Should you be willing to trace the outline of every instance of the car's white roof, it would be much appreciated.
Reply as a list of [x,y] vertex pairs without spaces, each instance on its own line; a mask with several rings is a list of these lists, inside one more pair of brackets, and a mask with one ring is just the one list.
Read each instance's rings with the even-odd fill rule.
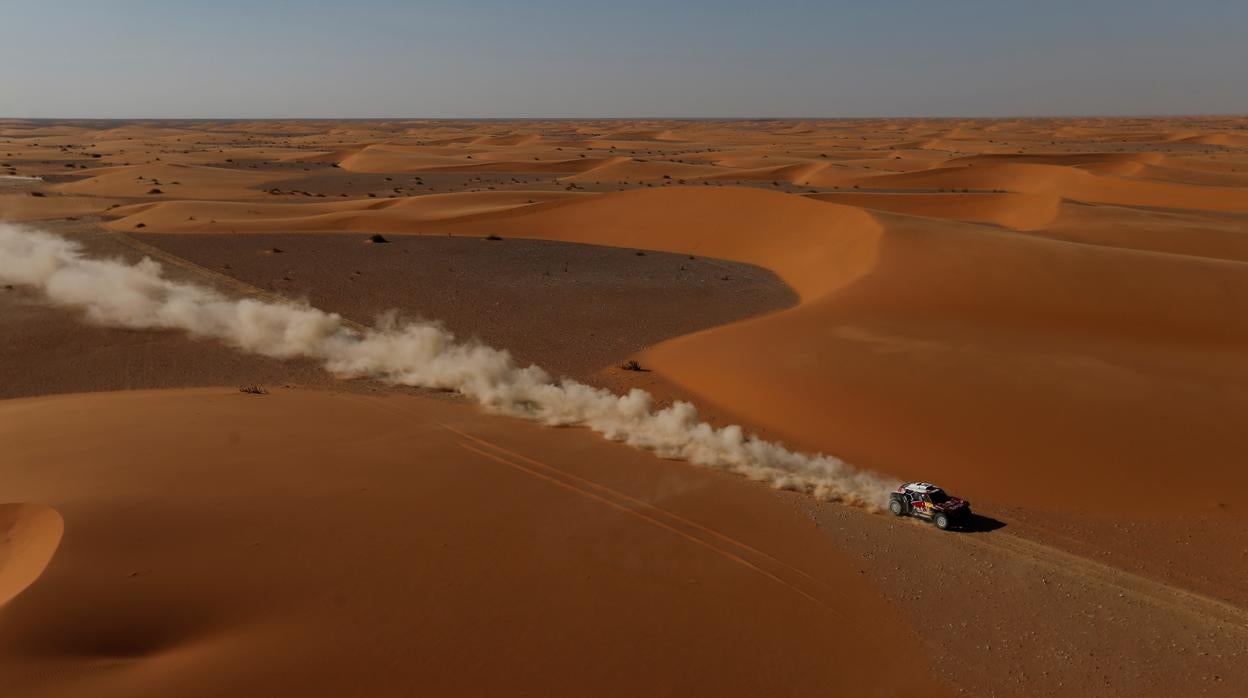
[[916,482],[912,483],[909,483],[904,486],[904,489],[911,491],[922,493],[929,493],[941,489],[934,484],[922,482]]

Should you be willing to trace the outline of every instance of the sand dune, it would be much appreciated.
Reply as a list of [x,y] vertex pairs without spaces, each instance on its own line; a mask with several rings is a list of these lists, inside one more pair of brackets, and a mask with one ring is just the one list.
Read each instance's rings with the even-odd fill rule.
[[1248,212],[1248,201],[1241,190],[1231,187],[1211,187],[1127,179],[1111,176],[1100,176],[1068,166],[1006,163],[1002,164],[945,168],[899,174],[871,176],[854,180],[858,185],[875,189],[941,189],[945,188],[987,190],[1001,189],[1024,193],[1047,193],[1078,201],[1127,205],[1234,212]]
[[1183,142],[1207,145],[1229,146],[1236,147],[1248,147],[1248,135],[1242,134],[1214,133],[1216,134],[1205,134],[1186,136],[1182,138],[1175,139]]
[[[602,221],[592,234],[599,243],[689,251],[705,250],[719,257],[753,260],[778,271],[812,306],[670,342],[646,354],[645,360],[691,392],[795,441],[868,461],[894,425],[891,417],[869,427],[863,407],[879,399],[844,385],[846,363],[862,368],[862,351],[892,355],[894,373],[899,355],[917,362],[914,388],[931,397],[924,410],[946,416],[929,436],[897,445],[898,457],[871,462],[882,469],[919,476],[923,470],[906,470],[905,461],[952,473],[987,496],[1010,497],[1018,480],[990,464],[1011,462],[1010,471],[1044,470],[1055,486],[1077,487],[1082,494],[1062,499],[1075,507],[1108,506],[1126,510],[1111,497],[1119,477],[1132,476],[1157,497],[1168,490],[1167,464],[1187,448],[1186,439],[1199,432],[1211,477],[1206,486],[1167,496],[1178,506],[1205,512],[1221,501],[1219,481],[1231,475],[1232,462],[1216,458],[1238,439],[1202,413],[1242,409],[1233,397],[1227,404],[1184,398],[1185,383],[1206,384],[1240,374],[1230,351],[1248,341],[1235,319],[1240,310],[1221,301],[1227,296],[1248,297],[1239,265],[1084,248],[1026,238],[1008,238],[967,227],[928,231],[896,220],[883,227],[852,209],[836,209],[846,233],[830,235],[830,223],[774,194],[675,190],[611,195],[440,224],[456,232],[493,230],[556,239],[577,239],[591,219]],[[1181,420],[1185,428],[1125,443],[1106,441],[1124,469],[1109,469],[1096,447],[1071,455],[1066,445],[1077,439],[1079,411],[1026,417],[1038,441],[1019,442],[1014,410],[1099,394],[1086,417],[1135,405],[1144,389],[1155,392],[1152,420]],[[1014,375],[1012,397],[967,404],[970,413],[954,412],[956,385],[999,380],[1003,372]],[[744,233],[766,229],[729,203],[730,200],[786,222],[784,230],[755,237]],[[1183,336],[1179,350],[1127,348]],[[974,337],[954,372],[956,333]],[[1180,381],[1169,388],[1139,376],[1154,375],[1159,368]],[[844,429],[829,423],[828,414],[839,403],[847,413]],[[749,240],[767,240],[767,246],[733,245],[736,225]],[[1086,480],[1088,461],[1102,462],[1102,480]],[[1050,327],[1056,340],[1026,334]],[[951,385],[933,393],[930,388],[937,376]],[[815,258],[814,251],[831,243],[829,258]],[[882,373],[868,390],[894,382]],[[873,445],[864,451],[850,445],[860,437]],[[1028,504],[1045,507],[1046,497],[1039,492]],[[667,212],[662,223],[646,214],[654,209]],[[791,247],[806,252],[799,260],[784,254]],[[793,345],[810,345],[810,354],[793,353]],[[957,462],[979,463],[975,470],[958,469]],[[1132,434],[1131,421],[1111,429]],[[1107,276],[1127,285],[1105,288]],[[1188,364],[1192,355],[1201,356],[1202,368]],[[680,207],[656,203],[680,197]],[[1020,342],[1032,342],[1034,350],[1022,352]],[[897,332],[906,317],[912,330]],[[988,426],[998,439],[979,433]],[[966,324],[984,328],[972,335]],[[1039,385],[1026,377],[1045,376]],[[802,216],[811,222],[803,234]]]
[[[547,695],[573,695],[589,684],[602,695],[634,695],[660,683],[681,692],[893,695],[920,676],[936,695],[945,694],[918,646],[918,637],[826,539],[765,490],[662,462],[576,430],[554,431],[479,414],[467,406],[429,398],[366,399],[295,391],[256,397],[220,390],[75,396],[0,402],[0,437],[6,445],[3,473],[9,493],[53,503],[64,516],[66,537],[39,582],[6,604],[0,625],[0,679],[17,694],[214,695],[239,687],[304,695],[387,694],[409,685],[443,696],[509,692],[519,685]],[[30,542],[52,538],[52,525],[26,513],[22,525]]]
[[121,166],[96,170],[87,179],[56,185],[54,190],[71,194],[101,197],[125,197],[158,196],[173,198],[209,199],[252,198],[264,196],[259,186],[276,178],[270,174],[215,167],[168,164]]
[[531,134],[524,135],[518,134],[502,134],[504,135],[483,136],[470,140],[469,143],[473,145],[488,146],[506,146],[510,147],[521,146],[530,146],[536,144],[541,141],[541,137],[537,135]]
[[1092,152],[1086,153],[985,154],[981,154],[950,159],[948,163],[989,165],[1004,163],[1015,163],[1085,167],[1126,163],[1131,164],[1158,164],[1166,158],[1161,154],[1145,152],[1135,153]]
[[1044,234],[1062,239],[1117,247],[1248,262],[1248,218],[1241,214],[1222,214],[1186,211],[1146,211],[1116,206],[1063,204],[1058,216],[1050,225]]
[[165,232],[200,231],[204,232],[367,231],[399,231],[418,232],[420,223],[500,211],[578,196],[569,192],[516,191],[479,194],[438,194],[402,199],[358,199],[320,203],[255,203],[178,201],[121,206],[109,212],[113,216],[121,216],[107,225],[118,230],[133,230],[141,223],[144,227]]
[[728,172],[715,172],[709,179],[732,180],[782,181],[800,185],[804,185],[809,183],[828,168],[828,163],[797,163],[793,164],[775,164],[759,167],[735,169]]
[[868,266],[880,228],[871,217],[857,209],[815,202],[771,192],[745,189],[676,188],[657,190],[640,190],[565,200],[508,212],[437,222],[429,226],[431,231],[491,233],[571,241],[687,253],[753,263],[773,270],[805,299],[824,295],[851,282]]
[[107,198],[67,196],[49,197],[33,197],[24,192],[14,194],[0,194],[0,220],[21,221],[57,220],[98,214],[102,207],[120,204],[120,200]]
[[413,149],[406,149],[396,146],[368,146],[337,161],[340,166],[348,171],[365,172],[397,172],[402,173],[419,171],[425,166],[434,167],[457,166],[463,165],[465,156],[461,153],[457,155],[449,154],[441,155],[429,154]]
[[989,193],[946,194],[936,193],[884,194],[856,192],[837,192],[808,195],[812,199],[845,205],[909,215],[993,224],[1016,230],[1036,230],[1047,226],[1058,216],[1060,197],[1047,194]]
[[615,156],[596,162],[593,167],[568,176],[562,177],[561,181],[582,183],[592,181],[610,184],[628,182],[654,182],[666,180],[679,180],[700,178],[715,174],[719,171],[713,166],[657,161],[648,161],[637,158]]
[[59,544],[63,531],[63,523],[58,511],[38,504],[0,504],[0,607],[14,598],[38,578],[52,558]]
[[[1242,116],[1161,119],[903,119],[704,121],[159,121],[89,124],[0,120],[0,178],[0,220],[28,220],[87,241],[95,253],[156,256],[179,278],[213,285],[231,297],[305,297],[362,323],[383,305],[443,316],[460,334],[484,336],[597,385],[695,401],[716,425],[735,422],[801,449],[830,452],[860,466],[949,486],[990,517],[974,535],[940,536],[916,523],[826,506],[597,442],[579,430],[548,430],[483,416],[450,399],[395,395],[364,382],[336,383],[315,366],[258,361],[175,336],[80,327],[72,314],[41,307],[19,289],[0,289],[0,395],[252,382],[308,387],[249,397],[228,389],[0,401],[2,499],[0,575],[0,681],[24,695],[212,694],[279,690],[304,695],[529,693],[635,695],[665,684],[680,694],[896,694],[919,678],[926,691],[1100,694],[1111,688],[1132,695],[1238,694],[1248,642],[1238,631],[1248,588],[1235,573],[1244,503],[1234,498],[1247,411],[1248,148]],[[782,303],[761,303],[778,278],[793,288]]]
[[[1122,477],[1176,507],[1207,512],[1234,504],[1221,495],[1221,483],[1234,474],[1234,459],[1219,455],[1235,450],[1239,432],[1216,415],[1241,413],[1244,406],[1234,394],[1211,398],[1212,387],[1228,381],[1241,385],[1245,374],[1235,356],[1247,339],[1234,318],[1243,310],[1225,299],[1247,297],[1241,265],[1031,242],[967,228],[932,229],[908,219],[886,220],[871,270],[833,297],[782,314],[668,342],[644,358],[687,388],[801,443],[826,448],[863,439],[872,449],[839,451],[845,457],[918,478],[925,470],[958,471],[958,480],[988,496],[1026,500],[1033,507],[1057,506],[1047,488],[1062,490],[1062,504],[1095,509],[1133,510],[1113,493]],[[1178,492],[1171,486],[1171,462],[1198,461],[1207,477]],[[1043,473],[1046,489],[1019,491],[1019,473]],[[884,442],[899,451],[896,460],[870,460]],[[1172,427],[1138,434],[1136,418]]]
[[[832,236],[830,224],[778,194],[677,190],[618,194],[440,224],[455,231],[492,230],[557,239],[575,239],[596,218],[595,241],[608,244],[707,252],[730,259],[748,259],[778,271],[810,304],[799,309],[669,342],[645,354],[644,360],[696,395],[801,444],[832,451],[891,472],[918,477],[929,468],[951,473],[984,496],[1018,498],[1016,472],[1045,472],[1049,483],[1078,492],[1061,500],[1066,505],[1132,510],[1130,504],[1112,496],[1120,478],[1133,477],[1144,490],[1195,512],[1234,504],[1221,495],[1221,482],[1233,474],[1234,462],[1216,455],[1233,448],[1239,437],[1211,415],[1243,410],[1237,398],[1213,402],[1192,387],[1246,378],[1233,356],[1248,340],[1236,319],[1242,308],[1225,304],[1226,297],[1248,298],[1243,269],[1237,264],[1087,248],[1027,238],[1005,238],[988,231],[891,220],[883,226],[851,208],[835,209],[844,233]],[[1181,493],[1170,492],[1168,462],[1199,452],[1210,479]],[[1143,414],[1184,427],[1139,438],[1133,425]],[[735,202],[785,222],[784,231],[771,231],[732,207]],[[898,413],[889,400],[874,415],[883,386],[885,395],[909,394],[917,413]],[[887,436],[897,428],[932,424],[927,436],[897,440]],[[1081,423],[1102,422],[1102,446],[1086,444]],[[997,385],[995,399],[975,390],[961,398],[959,388],[983,382]],[[896,384],[900,364],[913,372],[909,390]],[[1034,506],[1051,505],[1043,492],[1021,497]],[[1122,414],[1126,409],[1133,417],[1120,424],[1097,414]],[[744,238],[767,245],[733,244],[737,224]],[[868,375],[870,355],[890,359]],[[1023,440],[1018,428],[1021,419],[1035,437]],[[897,456],[877,461],[872,454],[896,449]],[[1099,463],[1097,480],[1088,479],[1090,463]],[[1062,413],[1047,410],[1054,403],[1069,405]],[[665,210],[662,223],[646,212]],[[800,259],[786,255],[789,249],[802,249]],[[658,204],[680,196],[680,206]],[[1174,382],[1157,383],[1158,370]],[[871,447],[853,448],[859,438]],[[648,199],[649,205],[621,204]]]

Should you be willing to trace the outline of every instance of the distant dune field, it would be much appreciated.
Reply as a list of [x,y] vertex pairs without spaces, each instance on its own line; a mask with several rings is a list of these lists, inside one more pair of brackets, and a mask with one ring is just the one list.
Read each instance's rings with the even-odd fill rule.
[[239,695],[587,695],[771,695],[958,695],[1239,695],[1248,678],[1248,538],[1237,491],[1248,435],[1248,119],[1182,119],[723,121],[0,121],[0,221],[77,239],[91,259],[157,260],[171,279],[212,288],[227,298],[307,302],[364,328],[385,311],[426,320],[597,388],[652,391],[657,408],[692,400],[713,428],[732,424],[802,451],[832,454],[889,482],[932,480],[975,502],[975,530],[956,535],[605,442],[586,429],[546,427],[491,413],[423,384],[335,378],[316,361],[247,355],[214,339],[93,321],[76,307],[50,307],[39,289],[6,280],[0,291],[0,682],[24,696]]

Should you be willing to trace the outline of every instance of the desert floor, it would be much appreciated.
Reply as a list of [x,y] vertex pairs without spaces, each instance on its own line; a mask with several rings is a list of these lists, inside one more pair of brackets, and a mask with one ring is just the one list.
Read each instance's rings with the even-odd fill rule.
[[1248,509],[1242,490],[1248,423],[1248,119],[1084,119],[1080,120],[157,122],[0,121],[0,220],[61,233],[100,256],[158,260],[171,275],[241,297],[301,299],[366,326],[388,311],[430,319],[560,374],[618,391],[636,387],[696,403],[709,418],[905,480],[932,480],[975,502],[976,526],[958,533],[762,485],[607,442],[585,429],[555,429],[484,413],[453,395],[336,378],[310,362],[259,358],[177,333],[102,328],[21,288],[0,288],[0,684],[20,696],[783,695],[1046,695],[1244,695],[1248,682]]

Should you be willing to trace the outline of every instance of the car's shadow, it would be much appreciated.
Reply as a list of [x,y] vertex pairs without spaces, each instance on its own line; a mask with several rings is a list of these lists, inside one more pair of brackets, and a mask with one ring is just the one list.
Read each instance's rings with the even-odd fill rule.
[[969,519],[956,529],[958,532],[971,533],[984,533],[997,530],[1008,525],[999,520],[979,514],[972,513]]

